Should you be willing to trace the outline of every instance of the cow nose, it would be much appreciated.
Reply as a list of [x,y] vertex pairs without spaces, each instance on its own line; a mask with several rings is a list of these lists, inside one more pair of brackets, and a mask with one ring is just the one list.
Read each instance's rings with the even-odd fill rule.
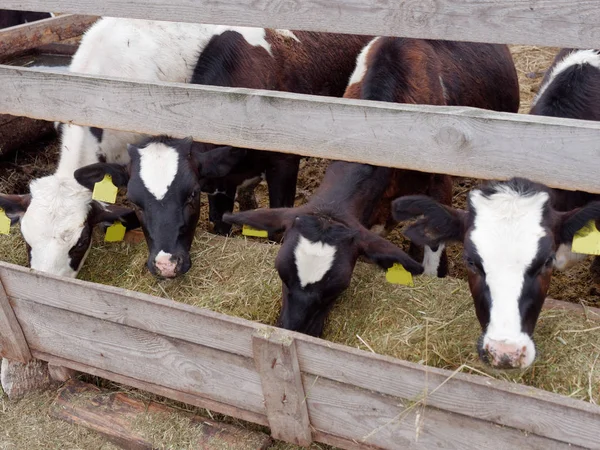
[[157,275],[167,278],[173,278],[177,276],[182,264],[182,257],[173,256],[172,254],[160,251],[157,255],[154,261],[154,266],[156,270]]
[[529,360],[528,356],[527,346],[506,341],[488,340],[483,349],[490,365],[495,368],[500,369],[524,368],[529,365],[528,360]]

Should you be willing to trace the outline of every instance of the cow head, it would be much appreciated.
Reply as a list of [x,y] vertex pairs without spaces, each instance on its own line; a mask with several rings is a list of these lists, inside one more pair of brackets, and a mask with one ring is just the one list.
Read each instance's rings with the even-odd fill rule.
[[75,177],[80,184],[90,189],[107,174],[111,174],[114,185],[127,187],[127,197],[135,206],[136,213],[143,229],[149,249],[148,268],[154,275],[170,278],[186,273],[192,265],[189,254],[200,212],[200,191],[206,179],[222,177],[245,155],[245,151],[228,147],[218,147],[207,151],[203,148],[195,145],[191,138],[183,139],[174,139],[167,137],[158,137],[149,140],[137,146],[129,145],[128,150],[131,161],[129,165],[98,163],[78,169],[75,173]]
[[277,324],[284,328],[315,336],[321,335],[327,315],[336,300],[348,286],[358,257],[363,255],[385,269],[389,268],[395,263],[400,263],[413,274],[423,273],[423,267],[394,245],[367,229],[355,221],[350,222],[343,219],[311,212],[306,206],[297,208],[264,209],[224,215],[224,220],[229,223],[244,224],[273,233],[284,232],[283,241],[275,262],[276,268],[282,281],[282,308]]
[[546,187],[517,177],[506,182],[493,182],[482,188],[473,190],[469,195],[467,212],[442,205],[425,196],[406,196],[393,202],[393,213],[396,220],[402,221],[411,218],[422,217],[406,229],[405,235],[414,242],[423,245],[434,245],[453,241],[462,242],[464,247],[464,259],[468,272],[468,278],[477,316],[483,331],[478,343],[478,351],[482,359],[497,368],[526,368],[534,361],[536,351],[532,335],[548,289],[555,259],[555,251],[562,244],[571,243],[574,234],[590,220],[600,218],[600,203],[591,203],[584,207],[565,213],[554,212],[551,205],[551,193]]

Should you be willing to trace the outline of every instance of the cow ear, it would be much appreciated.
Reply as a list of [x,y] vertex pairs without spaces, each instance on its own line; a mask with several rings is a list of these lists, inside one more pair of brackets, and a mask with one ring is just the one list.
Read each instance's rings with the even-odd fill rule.
[[556,212],[557,215],[555,221],[555,239],[557,244],[571,244],[575,233],[585,226],[591,220],[600,221],[600,201],[595,201],[587,204],[586,206],[566,212]]
[[91,221],[92,225],[102,225],[109,226],[114,224],[115,222],[120,221],[126,228],[129,231],[140,227],[140,223],[134,210],[126,207],[115,205],[103,205],[95,201],[92,202]]
[[31,194],[19,195],[4,195],[0,194],[0,208],[2,208],[11,221],[11,225],[13,225],[19,221],[25,213],[30,204],[31,198]]
[[414,260],[398,247],[387,240],[368,230],[363,230],[359,236],[359,248],[362,254],[381,267],[386,270],[392,267],[395,263],[399,263],[409,272],[414,275],[419,275],[425,270],[421,264]]
[[248,225],[254,228],[268,231],[270,233],[274,233],[282,231],[288,228],[291,222],[291,218],[293,215],[294,208],[277,208],[273,209],[258,209],[250,211],[246,211],[237,213],[225,213],[223,216],[223,221],[231,224]]
[[420,217],[414,224],[409,225],[403,234],[415,244],[436,247],[440,244],[452,241],[463,242],[465,233],[467,216],[466,211],[455,209],[439,203],[427,196],[416,195],[398,198],[392,204],[392,212],[394,219],[400,222],[410,219]]
[[198,172],[200,177],[211,178],[218,178],[223,177],[230,173],[234,166],[240,162],[246,156],[247,150],[239,148],[233,148],[229,146],[225,146],[212,149],[208,151],[204,151],[194,148],[192,150],[194,159],[198,167]]
[[74,172],[74,176],[78,183],[92,191],[96,182],[100,182],[107,174],[111,176],[113,184],[118,187],[123,187],[127,186],[129,179],[129,175],[127,166],[118,164],[106,163],[96,163],[78,169]]

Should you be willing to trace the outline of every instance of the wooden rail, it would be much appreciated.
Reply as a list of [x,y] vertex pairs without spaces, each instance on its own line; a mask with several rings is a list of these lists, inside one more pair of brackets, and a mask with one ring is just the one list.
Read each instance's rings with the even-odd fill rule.
[[118,17],[278,28],[300,29],[318,31],[473,41],[478,42],[511,43],[596,48],[600,37],[600,4],[595,0],[505,0],[501,1],[485,0],[288,0],[170,0],[166,9],[164,0],[130,0],[123,2],[108,0],[2,0],[3,7],[14,9],[69,12]]
[[600,193],[597,175],[600,171],[600,123],[493,112],[473,108],[406,105],[244,89],[164,83],[137,82],[80,75],[42,72],[31,69],[0,66],[0,85],[12,87],[0,90],[0,111],[16,115],[152,134],[167,133],[177,137],[192,136],[198,140],[264,150],[274,150],[305,155],[485,179],[500,179],[515,176],[527,177],[555,188],[574,189]]
[[[48,275],[0,262],[0,279],[33,356],[57,365],[87,372],[236,417],[272,426],[274,435],[302,443],[312,440],[353,448],[370,445],[386,448],[430,448],[434,447],[481,448],[492,440],[500,448],[566,448],[567,444],[599,449],[600,407],[532,388],[413,364],[353,349],[284,330],[277,330],[254,323],[131,291]],[[290,392],[289,404],[280,407],[275,396]],[[1,328],[2,339],[13,339]]]

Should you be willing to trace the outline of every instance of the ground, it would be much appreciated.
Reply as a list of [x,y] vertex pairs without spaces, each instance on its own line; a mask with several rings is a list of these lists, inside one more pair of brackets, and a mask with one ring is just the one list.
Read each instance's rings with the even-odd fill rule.
[[[416,280],[414,288],[400,288],[380,283],[381,273],[374,267],[360,263],[351,286],[334,310],[326,329],[326,338],[347,345],[449,369],[462,367],[465,372],[478,372],[486,369],[478,363],[473,342],[479,332],[464,278],[460,247],[451,247],[450,278],[445,280],[425,279]],[[155,281],[144,268],[146,245],[103,244],[98,233],[88,262],[80,275],[82,279],[134,289],[267,323],[274,323],[278,308],[279,282],[272,263],[276,246],[248,240],[218,238],[207,233],[206,201],[203,202],[203,216],[193,249],[194,268],[186,277],[173,281]],[[536,335],[538,345],[544,357],[525,373],[490,375],[539,387],[592,402],[598,401],[600,393],[593,390],[600,382],[596,361],[600,352],[600,342],[585,319],[562,312],[543,313]],[[112,447],[97,436],[78,428],[50,419],[45,412],[52,393],[35,394],[20,402],[10,402],[4,397],[0,398],[0,448],[69,448],[108,449]],[[52,172],[58,156],[56,141],[49,140],[0,162],[0,192],[26,193],[29,180]],[[521,113],[527,113],[544,73],[557,50],[513,45],[512,50],[518,70],[521,89]],[[585,263],[554,277],[550,293],[554,298],[590,305],[600,305],[599,297],[590,293],[592,286]],[[302,162],[296,203],[304,203],[319,184],[327,164],[325,160],[307,159]],[[25,247],[17,231],[9,237],[0,239],[0,258],[14,263],[25,264]],[[464,205],[465,195],[478,180],[456,179],[454,185],[454,206]],[[266,205],[266,189],[262,184],[258,190],[259,204]],[[393,241],[403,244],[401,235],[399,229],[390,235]]]

